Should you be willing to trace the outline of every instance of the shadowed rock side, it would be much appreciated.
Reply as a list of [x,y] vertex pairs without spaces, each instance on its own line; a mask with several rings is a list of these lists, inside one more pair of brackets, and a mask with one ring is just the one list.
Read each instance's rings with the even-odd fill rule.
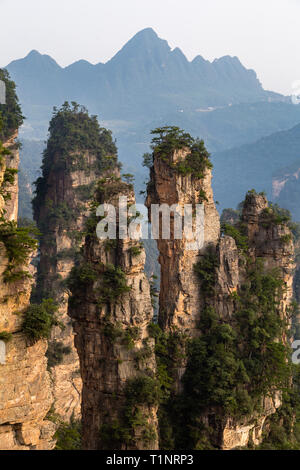
[[[83,382],[82,416],[83,436],[83,446],[87,449],[158,449],[157,421],[156,414],[159,397],[159,388],[156,378],[156,368],[154,350],[154,341],[149,336],[147,328],[153,317],[149,283],[144,273],[145,253],[140,241],[127,239],[107,240],[98,239],[96,235],[96,226],[99,219],[93,214],[90,225],[90,231],[86,238],[81,259],[72,271],[69,282],[69,287],[72,293],[69,304],[69,314],[73,321],[75,333],[75,344],[79,355]],[[117,207],[119,196],[127,196],[129,205],[135,202],[132,186],[124,183],[116,174],[100,180],[95,199],[95,205],[105,202],[110,203]],[[117,227],[119,222],[117,210]]]
[[[146,205],[161,203],[182,205],[190,203],[204,202],[204,245],[199,251],[186,250],[186,240],[158,240],[159,260],[161,267],[161,288],[159,302],[159,324],[169,339],[169,349],[177,342],[177,359],[174,354],[171,361],[161,352],[160,337],[158,336],[159,363],[167,365],[170,377],[173,382],[171,398],[160,407],[161,448],[232,449],[249,445],[258,445],[262,440],[262,431],[268,431],[267,420],[281,405],[281,392],[290,380],[277,380],[276,374],[280,375],[279,366],[288,375],[287,357],[283,351],[288,340],[281,320],[288,321],[291,307],[294,263],[294,249],[288,222],[270,206],[264,195],[249,192],[246,197],[242,216],[236,227],[227,226],[220,231],[219,217],[214,204],[211,186],[211,172],[208,164],[202,173],[195,171],[195,164],[191,165],[194,143],[183,148],[179,136],[174,148],[174,131],[158,129],[152,133],[160,134],[152,148],[150,179]],[[200,152],[196,158],[208,157]],[[264,337],[265,329],[269,334]]]
[[18,265],[14,257],[19,256],[11,249],[18,250],[27,246],[16,227],[17,211],[18,180],[12,169],[17,170],[19,162],[19,154],[16,142],[17,132],[4,142],[4,148],[10,151],[7,155],[1,155],[3,149],[0,142],[0,286],[0,347],[1,351],[0,368],[0,450],[53,449],[55,442],[52,438],[54,431],[54,425],[46,417],[52,402],[49,374],[46,369],[47,363],[45,355],[47,344],[46,340],[41,340],[32,344],[28,342],[22,330],[22,314],[29,305],[32,283],[33,267],[29,264],[31,260],[32,250],[28,249],[25,258]]
[[100,128],[96,119],[89,116],[86,110],[75,104],[72,108],[66,103],[55,112],[49,127],[50,135],[44,155],[42,168],[43,173],[37,182],[36,196],[34,200],[34,217],[42,234],[40,246],[40,259],[38,269],[37,298],[46,298],[51,297],[59,304],[58,317],[64,327],[53,327],[47,353],[49,367],[51,374],[54,398],[54,411],[66,422],[72,417],[76,419],[80,418],[82,384],[80,375],[78,355],[74,346],[74,336],[71,321],[67,314],[68,302],[68,293],[65,286],[65,281],[74,265],[75,259],[84,240],[85,223],[90,213],[90,204],[95,184],[106,166],[114,165],[116,150],[109,132]]

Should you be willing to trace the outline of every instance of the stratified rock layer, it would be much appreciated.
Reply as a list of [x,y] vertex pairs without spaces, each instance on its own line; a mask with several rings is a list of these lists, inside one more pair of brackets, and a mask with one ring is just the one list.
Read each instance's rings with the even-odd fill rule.
[[[75,344],[79,355],[83,381],[82,418],[84,449],[154,449],[158,447],[156,406],[153,402],[147,403],[140,401],[130,406],[131,397],[127,396],[128,385],[136,380],[149,380],[154,384],[156,370],[153,339],[149,338],[147,328],[153,316],[149,284],[144,272],[145,254],[140,242],[127,239],[103,240],[96,238],[95,229],[87,238],[84,247],[83,258],[76,271],[71,274],[71,288],[73,296],[69,304],[69,314],[73,320],[75,333]],[[97,203],[109,203],[117,207],[119,196],[127,196],[129,206],[135,202],[132,188],[115,176],[104,181],[97,195]],[[81,273],[86,272],[87,266],[92,276],[90,281],[83,282]],[[134,426],[130,420],[134,416],[139,417]],[[127,425],[127,435],[123,434]]]
[[[208,168],[201,180],[190,174],[183,175],[176,171],[176,161],[185,159],[190,150],[172,151],[168,157],[161,158],[158,151],[153,151],[153,160],[148,187],[147,204],[151,218],[150,204],[167,204],[181,207],[185,204],[194,204],[199,202],[199,197],[205,193],[203,200],[204,208],[204,242],[201,249],[189,250],[185,237],[181,240],[174,240],[172,230],[170,239],[158,238],[159,260],[161,267],[161,286],[159,302],[159,323],[164,330],[183,332],[193,339],[201,334],[198,327],[204,305],[212,307],[220,319],[231,325],[235,307],[234,294],[238,293],[246,278],[245,264],[241,259],[240,252],[234,239],[227,235],[220,236],[220,227],[219,216],[214,205],[211,184],[211,172]],[[264,196],[249,192],[246,198],[241,222],[248,240],[249,248],[248,254],[253,263],[260,258],[263,260],[263,268],[267,273],[276,267],[286,287],[281,294],[278,315],[282,318],[288,318],[288,311],[292,297],[293,269],[293,244],[287,224],[270,222],[268,211],[268,202]],[[256,445],[261,442],[263,427],[267,417],[274,413],[281,404],[280,394],[276,394],[274,399],[266,397],[262,403],[263,411],[243,420],[222,417],[222,409],[207,409],[202,418],[204,424],[214,428],[213,446],[222,449],[231,449],[248,445],[250,441]],[[213,294],[208,301],[204,287],[195,273],[195,267],[210,251],[215,259],[216,270],[214,276]],[[186,361],[182,360],[173,374],[175,394],[182,392],[181,379],[185,373]],[[278,338],[279,341],[286,342],[286,338]]]
[[[177,327],[182,330],[186,329],[190,331],[196,328],[199,310],[202,304],[201,296],[199,292],[197,277],[194,271],[194,266],[202,252],[210,245],[216,246],[220,235],[220,222],[213,198],[211,183],[211,172],[208,168],[203,179],[196,178],[191,175],[183,176],[178,173],[170,166],[183,159],[189,154],[189,148],[173,152],[168,162],[158,157],[154,159],[146,204],[149,209],[149,218],[151,222],[151,204],[168,204],[169,206],[176,205],[181,208],[188,204],[194,205],[201,202],[201,194],[205,193],[207,199],[203,201],[204,209],[204,236],[202,248],[190,249],[190,242],[183,233],[182,240],[174,238],[174,223],[171,222],[171,232],[169,239],[158,238],[157,243],[159,251],[159,262],[161,266],[161,281],[159,301],[160,311],[159,321],[162,328],[166,329]],[[171,221],[175,219],[171,212]]]
[[[0,247],[0,332],[12,333],[11,339],[5,343],[1,340],[0,385],[0,450],[52,449],[55,443],[53,439],[54,425],[45,418],[51,406],[52,398],[49,373],[47,371],[47,361],[45,355],[47,344],[46,340],[38,341],[34,345],[29,345],[21,330],[22,317],[21,313],[29,304],[32,280],[28,279],[9,282],[4,282],[3,274],[7,267],[8,261],[5,245],[1,242]],[[5,185],[5,193],[11,194],[11,198],[6,201],[0,195],[0,210],[6,220],[15,222],[17,218],[18,180],[16,175],[14,183]],[[18,134],[14,134],[5,145],[11,152],[1,166],[0,173],[0,185],[3,189],[3,177],[6,168],[18,169],[19,155],[15,140]],[[29,260],[24,269],[28,269]],[[33,270],[31,266],[30,270],[33,275]]]
[[[49,351],[54,350],[58,347],[66,349],[67,353],[63,355],[61,363],[52,365],[50,369],[52,378],[55,412],[65,421],[69,421],[71,417],[79,419],[81,411],[81,390],[82,386],[79,367],[79,360],[74,344],[74,335],[71,321],[67,314],[68,304],[68,294],[65,288],[64,283],[74,265],[76,254],[79,250],[84,238],[85,223],[90,212],[89,199],[82,200],[82,192],[85,188],[91,191],[91,186],[99,175],[95,169],[95,164],[97,156],[87,151],[84,156],[86,169],[74,170],[71,157],[58,171],[62,157],[60,151],[56,153],[52,162],[52,169],[47,176],[47,188],[43,204],[39,208],[38,224],[46,235],[41,241],[38,283],[38,291],[42,292],[44,296],[52,296],[59,306],[57,314],[60,322],[64,325],[63,329],[57,326],[53,329],[49,343]],[[62,208],[69,213],[69,221],[64,214],[61,219],[52,216],[52,211],[58,211]],[[77,154],[72,154],[73,160]]]

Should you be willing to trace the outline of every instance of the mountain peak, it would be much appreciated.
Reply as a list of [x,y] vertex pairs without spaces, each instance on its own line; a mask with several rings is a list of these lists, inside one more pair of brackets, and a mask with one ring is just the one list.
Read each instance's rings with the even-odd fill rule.
[[50,56],[45,54],[41,54],[38,50],[31,50],[26,56],[21,59],[12,61],[11,63],[7,65],[8,70],[12,72],[18,69],[22,69],[23,67],[34,70],[37,74],[40,70],[55,71],[61,70],[61,68],[54,59]]
[[170,53],[171,49],[167,41],[162,39],[158,37],[157,33],[151,28],[145,28],[134,35],[113,58],[108,62],[113,63],[121,59],[124,60],[129,60],[138,56],[142,56],[145,57],[145,53],[149,55],[166,54]]
[[25,57],[26,58],[35,57],[40,56],[38,57],[42,57],[42,54],[38,51],[34,49],[30,51]]
[[141,30],[137,33],[134,35],[132,39],[136,38],[141,39],[141,38],[150,39],[159,39],[157,34],[154,30],[153,28],[149,27]]

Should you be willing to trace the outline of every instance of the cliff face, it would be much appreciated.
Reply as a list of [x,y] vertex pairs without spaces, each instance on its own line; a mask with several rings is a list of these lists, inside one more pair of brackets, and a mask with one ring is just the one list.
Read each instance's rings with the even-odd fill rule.
[[37,183],[37,191],[34,206],[34,215],[40,230],[43,234],[40,246],[40,260],[38,270],[37,295],[42,298],[52,297],[59,306],[58,318],[64,327],[53,327],[47,353],[49,367],[51,374],[54,398],[54,411],[66,422],[72,417],[76,419],[80,418],[82,380],[81,382],[78,356],[74,344],[74,335],[71,321],[67,314],[68,304],[68,293],[66,289],[65,282],[73,266],[84,239],[85,223],[90,213],[90,199],[93,192],[95,182],[102,173],[101,165],[104,159],[114,158],[114,147],[108,132],[100,130],[96,121],[89,117],[85,109],[64,106],[53,118],[50,124],[50,135],[43,161],[43,175]]
[[[74,264],[75,255],[82,243],[84,227],[84,222],[89,213],[88,203],[82,203],[77,192],[78,187],[88,187],[96,177],[91,174],[87,174],[83,171],[73,171],[69,168],[65,168],[59,171],[55,169],[61,157],[58,152],[53,161],[54,171],[50,171],[47,181],[47,191],[45,197],[45,205],[39,208],[39,217],[37,221],[39,226],[46,227],[46,223],[41,221],[47,221],[47,236],[43,238],[40,247],[39,280],[38,289],[52,297],[59,304],[58,315],[59,319],[64,325],[63,329],[56,327],[52,330],[51,337],[49,341],[48,355],[53,387],[54,402],[55,412],[68,422],[72,415],[77,419],[80,415],[81,399],[81,382],[78,357],[74,345],[74,335],[70,320],[67,315],[68,295],[64,287],[63,282],[69,274]],[[74,215],[72,220],[67,220],[67,214],[63,214],[66,218],[62,220],[51,216],[51,212],[60,208],[65,208]],[[95,161],[95,156],[89,154],[85,156],[88,165],[92,166]],[[59,350],[66,351],[59,364],[56,358]],[[73,233],[76,237],[74,241]]]
[[[83,383],[82,417],[84,449],[156,449],[158,445],[156,412],[157,406],[158,385],[155,378],[156,369],[154,351],[154,341],[149,336],[147,328],[153,316],[149,284],[144,272],[145,252],[139,241],[130,239],[103,240],[96,238],[96,221],[91,227],[90,233],[86,239],[81,261],[72,271],[69,284],[72,294],[69,305],[69,314],[73,320],[75,333],[75,343],[80,359]],[[105,202],[117,207],[119,196],[127,196],[129,205],[134,204],[134,194],[131,186],[122,182],[118,176],[114,175],[101,180],[96,195],[96,205]],[[119,228],[119,214],[117,209],[117,225]]]
[[6,178],[11,173],[9,169],[17,170],[19,162],[19,154],[15,142],[17,132],[10,139],[5,142],[4,147],[11,152],[2,159],[0,171],[0,203],[1,219],[0,228],[1,232],[0,253],[0,395],[0,450],[52,449],[54,445],[52,438],[54,433],[53,424],[45,418],[51,406],[52,400],[49,375],[46,369],[47,362],[45,356],[47,341],[41,340],[29,345],[22,331],[22,312],[28,307],[31,292],[32,280],[26,276],[17,277],[15,281],[13,276],[7,277],[8,272],[13,275],[19,269],[29,271],[33,275],[33,268],[29,266],[31,255],[29,251],[27,258],[18,269],[10,270],[11,254],[8,250],[6,243],[10,236],[15,237],[16,235],[7,235],[14,228],[8,222],[14,223],[17,218],[17,211],[18,179],[14,174],[14,182]]
[[[262,260],[264,272],[269,273],[276,270],[283,283],[284,288],[280,289],[277,310],[277,315],[286,321],[290,321],[290,309],[293,296],[294,250],[290,229],[285,221],[275,220],[274,216],[264,195],[258,195],[250,192],[245,199],[242,216],[242,220],[249,247],[248,253],[253,262]],[[263,396],[261,404],[262,412],[254,412],[252,417],[245,418],[240,421],[228,418],[224,427],[221,444],[223,449],[230,449],[247,445],[251,442],[257,446],[262,440],[262,434],[269,416],[273,415],[282,404],[282,393],[271,388],[270,392],[271,396]],[[221,246],[228,243],[235,245],[230,237],[225,237],[220,241],[219,256],[219,263],[218,280],[219,288],[222,293],[222,301],[219,305],[227,306],[230,315],[234,312],[237,306],[226,302],[226,298],[232,292],[240,291],[246,278],[245,267],[238,266],[238,262],[241,257],[237,255],[238,250],[234,247],[221,253]],[[287,345],[287,337],[284,333],[283,336],[277,339]]]
[[[19,194],[18,177],[16,173],[12,182],[7,182],[5,186],[5,190],[10,194],[9,199],[6,200],[5,209],[5,216],[7,220],[17,220],[18,214],[18,192]],[[18,137],[18,132],[15,132],[11,137],[4,142],[4,148],[8,148],[9,153],[6,157],[6,163],[5,161],[6,168],[10,168],[18,171],[19,163],[19,149],[18,145],[16,141]]]
[[[266,418],[274,413],[281,405],[281,391],[283,383],[279,385],[276,377],[278,364],[285,370],[286,357],[282,351],[288,339],[280,320],[288,321],[291,304],[294,263],[293,259],[294,249],[288,222],[269,205],[264,195],[249,192],[245,199],[242,217],[236,226],[225,226],[220,236],[220,222],[213,200],[211,185],[211,173],[208,167],[197,176],[188,163],[193,147],[165,152],[165,136],[153,149],[147,205],[166,203],[180,205],[203,202],[204,208],[204,242],[202,248],[195,250],[187,250],[187,239],[174,240],[172,236],[167,240],[159,238],[157,242],[161,267],[161,286],[159,308],[159,323],[164,331],[172,337],[176,331],[187,336],[181,347],[181,359],[174,362],[169,370],[174,382],[170,403],[162,407],[162,417],[170,419],[169,436],[173,425],[173,448],[211,448],[227,449],[260,444]],[[194,430],[189,438],[178,432],[178,428]],[[261,380],[256,378],[261,369]],[[161,436],[164,446],[166,437]]]
[[[171,231],[169,239],[158,238],[157,243],[159,251],[159,262],[161,266],[161,281],[159,302],[160,310],[159,322],[163,329],[168,329],[176,327],[182,330],[188,329],[190,331],[196,328],[198,311],[201,307],[201,297],[197,284],[197,278],[193,268],[200,254],[198,247],[193,250],[186,247],[192,242],[183,234],[182,240],[174,239],[174,214],[171,212]],[[181,149],[171,154],[168,161],[158,158],[154,159],[146,204],[149,209],[149,218],[151,222],[151,204],[160,204],[177,205],[182,211],[186,204],[192,204],[194,208],[196,204],[202,202],[202,195],[205,194],[204,205],[204,237],[202,251],[206,249],[209,244],[216,245],[220,234],[220,224],[218,214],[214,203],[211,185],[211,171],[207,168],[203,179],[196,178],[191,174],[184,176],[177,173],[170,166],[184,159],[190,153],[188,149]],[[195,218],[193,229],[195,230]]]

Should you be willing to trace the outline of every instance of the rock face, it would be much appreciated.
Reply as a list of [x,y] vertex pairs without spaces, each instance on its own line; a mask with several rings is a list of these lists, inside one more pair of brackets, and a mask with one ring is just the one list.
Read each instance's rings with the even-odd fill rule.
[[[52,331],[48,351],[54,356],[58,348],[63,349],[67,352],[63,356],[61,363],[51,362],[52,358],[48,354],[53,387],[54,403],[55,411],[63,420],[68,421],[72,415],[77,419],[80,415],[81,399],[81,380],[79,370],[79,360],[74,345],[74,335],[70,320],[67,314],[68,296],[62,282],[67,278],[74,264],[75,253],[80,246],[82,237],[81,233],[84,229],[84,221],[89,212],[88,203],[84,205],[78,200],[77,187],[90,184],[94,177],[85,175],[84,171],[71,172],[69,168],[58,172],[54,170],[49,175],[47,181],[47,191],[44,206],[40,206],[37,220],[38,226],[46,225],[43,221],[48,222],[47,236],[43,238],[40,247],[40,255],[38,289],[49,296],[52,296],[59,306],[58,315],[59,319],[63,324],[65,328],[55,327]],[[74,209],[74,217],[63,229],[60,222],[65,223],[66,219],[61,221],[51,217],[49,211],[63,206]],[[94,161],[93,156],[88,156],[87,160],[91,165]],[[59,152],[54,161],[54,168],[60,158]],[[75,210],[81,207],[80,214],[75,216]],[[53,205],[51,209],[47,205],[47,201],[52,201]],[[71,233],[78,234],[75,243]]]
[[[161,266],[161,286],[159,302],[159,323],[164,331],[183,331],[192,341],[204,334],[198,324],[205,322],[204,315],[213,311],[219,323],[230,331],[237,327],[237,315],[245,296],[245,285],[251,283],[249,271],[262,263],[260,270],[261,275],[276,272],[284,286],[279,292],[279,301],[276,308],[277,318],[287,319],[292,297],[292,289],[294,265],[293,260],[294,251],[290,231],[285,220],[279,220],[264,195],[248,192],[245,202],[238,232],[232,229],[220,235],[220,226],[219,217],[214,204],[211,186],[211,172],[208,167],[200,178],[195,176],[192,171],[183,173],[175,162],[187,160],[192,149],[173,150],[167,155],[162,152],[164,141],[161,141],[152,154],[153,159],[148,187],[147,206],[150,211],[151,204],[185,205],[198,203],[201,196],[204,207],[204,242],[202,248],[188,251],[185,237],[181,240],[173,240],[174,228],[169,239],[158,238],[159,261]],[[211,428],[206,437],[210,435],[210,444],[219,449],[230,449],[246,446],[250,443],[257,445],[262,441],[262,431],[267,418],[281,406],[281,394],[272,388],[273,398],[262,396],[261,411],[239,418],[223,412],[220,406],[209,405],[202,407],[198,423]],[[188,355],[173,371],[175,398],[182,393],[184,387],[190,391],[185,373],[188,362]],[[212,333],[207,329],[202,346]],[[287,340],[285,334],[277,339],[285,344]],[[242,241],[247,242],[247,248],[243,248]],[[171,216],[171,228],[175,218]],[[194,414],[198,406],[195,400]],[[209,397],[205,397],[206,403],[210,402]],[[211,361],[217,360],[212,356]],[[187,399],[191,398],[188,392]]]
[[[52,437],[54,433],[53,424],[45,418],[51,406],[52,400],[49,375],[46,368],[47,362],[45,355],[47,347],[47,342],[43,340],[29,345],[21,329],[22,318],[21,314],[29,304],[32,280],[28,278],[7,282],[4,277],[9,261],[5,244],[1,241],[0,246],[0,332],[10,333],[11,337],[8,342],[0,341],[2,353],[0,363],[0,450],[52,449],[55,443]],[[7,155],[0,168],[0,208],[1,214],[4,218],[1,224],[1,229],[7,221],[16,221],[18,208],[17,206],[18,182],[16,174],[13,183],[4,184],[4,175],[7,168],[18,169],[19,156],[15,141],[17,134],[16,132],[4,145],[11,153]],[[22,267],[27,270],[30,260],[30,254],[26,263]],[[3,195],[11,194],[10,199],[3,200]],[[29,269],[33,275],[33,267]]]
[[[54,410],[66,423],[72,417],[79,420],[81,412],[81,395],[82,383],[80,375],[78,355],[74,346],[74,335],[71,321],[67,314],[69,296],[65,286],[65,282],[73,266],[84,239],[85,224],[90,212],[90,201],[95,182],[102,173],[101,166],[104,158],[114,158],[115,149],[109,134],[106,130],[100,130],[97,122],[88,116],[86,110],[66,106],[57,112],[50,124],[50,135],[43,161],[43,174],[37,185],[37,193],[34,205],[34,217],[43,235],[40,246],[40,260],[38,270],[37,295],[41,298],[51,297],[59,304],[58,317],[64,328],[55,327],[52,331],[47,354],[52,381],[54,398]],[[83,137],[79,138],[85,125]],[[61,136],[61,128],[65,134]],[[107,137],[108,144],[104,143]]]
[[[201,298],[197,284],[197,278],[194,272],[194,266],[202,250],[204,252],[208,245],[216,245],[220,235],[220,224],[218,214],[214,203],[211,185],[211,171],[207,169],[203,179],[196,178],[191,175],[183,176],[175,172],[170,166],[185,158],[189,153],[189,149],[173,151],[168,161],[158,158],[154,159],[153,166],[151,170],[151,179],[146,204],[149,209],[152,204],[162,204],[175,205],[181,208],[188,204],[194,205],[201,202],[201,196],[204,192],[207,199],[203,201],[204,209],[204,237],[202,249],[188,249],[187,245],[191,243],[184,234],[182,240],[174,239],[174,214],[171,212],[171,231],[169,239],[158,238],[157,243],[159,251],[159,262],[161,266],[161,282],[159,302],[160,308],[159,322],[163,329],[177,327],[181,329],[193,330],[196,326],[198,311],[201,305]],[[149,220],[153,216],[149,210]]]
[[[149,284],[144,272],[145,252],[139,241],[130,239],[102,240],[95,236],[96,222],[86,239],[81,262],[74,268],[70,278],[70,287],[72,295],[69,305],[69,314],[73,320],[75,333],[75,344],[79,355],[83,382],[82,419],[84,449],[158,449],[157,424],[156,412],[157,408],[156,400],[157,384],[155,378],[156,367],[154,352],[154,341],[149,336],[147,328],[153,316]],[[96,195],[97,204],[107,202],[117,207],[120,196],[127,196],[129,206],[135,202],[132,186],[122,182],[116,174],[101,180]],[[119,228],[119,213],[117,209],[117,225]]]
[[[288,319],[293,295],[294,249],[290,231],[286,224],[277,224],[270,220],[269,204],[264,195],[259,195],[249,192],[246,198],[243,209],[242,217],[249,246],[249,254],[253,260],[262,259],[265,272],[270,272],[274,269],[278,271],[285,287],[280,294],[280,300],[278,314],[281,318]],[[262,440],[262,433],[268,417],[275,413],[282,403],[281,398],[281,392],[276,392],[273,397],[265,397],[262,402],[262,413],[254,413],[252,417],[240,421],[228,418],[225,424],[221,439],[221,448],[225,450],[246,446],[250,442],[258,446]],[[218,310],[229,319],[234,310],[234,305],[225,300],[231,292],[236,292],[240,289],[245,277],[244,267],[239,266],[238,250],[233,239],[226,236],[219,243],[219,266],[217,283],[219,295],[223,294],[219,297]],[[284,335],[280,340],[286,344],[287,339]]]
[[[7,220],[17,220],[18,214],[18,192],[19,194],[18,178],[17,174],[16,174],[12,183],[6,184],[6,191],[9,192],[10,196],[5,205],[5,216]],[[9,153],[6,157],[6,167],[18,170],[19,164],[19,148],[16,140],[18,136],[18,132],[15,132],[11,137],[4,142],[4,147],[9,149]]]

